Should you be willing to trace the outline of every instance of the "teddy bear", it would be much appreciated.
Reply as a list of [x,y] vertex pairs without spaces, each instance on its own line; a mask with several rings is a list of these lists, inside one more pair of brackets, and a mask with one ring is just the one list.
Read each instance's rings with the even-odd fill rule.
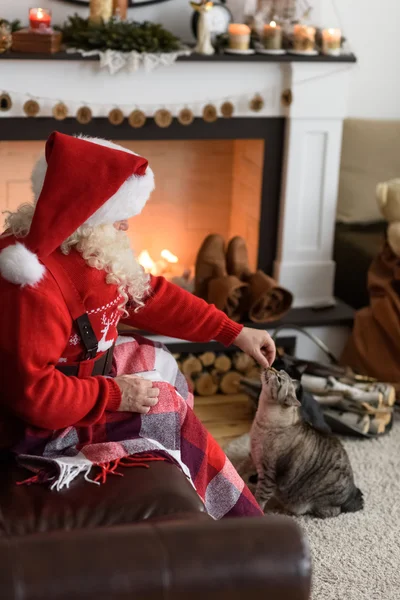
[[391,249],[395,255],[400,257],[400,179],[393,179],[386,182],[378,184],[376,192],[378,205],[382,214],[389,224],[387,232],[387,240]]

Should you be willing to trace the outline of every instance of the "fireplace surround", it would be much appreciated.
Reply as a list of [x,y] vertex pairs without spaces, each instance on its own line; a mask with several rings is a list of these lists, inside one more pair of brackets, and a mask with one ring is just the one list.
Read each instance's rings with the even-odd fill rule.
[[[342,122],[346,114],[346,96],[355,57],[318,57],[314,59],[260,56],[248,57],[221,56],[211,57],[184,57],[172,66],[152,72],[122,73],[112,76],[99,69],[98,62],[73,55],[59,55],[49,58],[19,55],[10,53],[0,59],[3,89],[10,93],[14,103],[10,111],[0,113],[0,143],[19,140],[43,140],[55,129],[69,134],[80,133],[108,138],[131,144],[150,141],[167,143],[167,149],[177,142],[206,141],[231,142],[239,147],[249,141],[263,143],[256,266],[273,275],[294,294],[296,307],[308,307],[333,300],[334,263],[332,259],[333,236],[341,147]],[[190,106],[196,117],[193,123],[186,127],[174,120],[170,127],[162,129],[150,117],[142,129],[132,129],[126,120],[119,126],[111,125],[106,117],[111,108],[118,106],[140,108],[150,115],[163,106],[176,115],[183,106]],[[94,119],[87,126],[79,125],[73,117],[57,123],[51,116],[51,107],[61,99],[70,107],[72,115],[83,102],[93,106]],[[208,101],[217,104],[230,99],[235,106],[234,118],[207,123],[201,118],[202,108]],[[41,115],[33,119],[23,116],[22,104],[29,97],[40,97]],[[257,92],[264,98],[264,107],[257,113],[250,110],[249,101]],[[203,203],[207,211],[207,197]],[[161,177],[157,185],[163,186]]]

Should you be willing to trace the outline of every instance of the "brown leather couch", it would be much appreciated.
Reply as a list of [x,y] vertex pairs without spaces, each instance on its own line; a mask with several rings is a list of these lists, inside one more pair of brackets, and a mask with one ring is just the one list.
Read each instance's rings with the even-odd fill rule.
[[126,469],[123,477],[113,476],[102,487],[79,481],[59,494],[39,485],[19,486],[15,483],[25,478],[27,473],[6,459],[0,464],[0,600],[227,600],[308,600],[310,592],[310,560],[307,543],[302,533],[291,519],[273,516],[257,519],[227,519],[216,522],[207,516],[203,504],[178,467],[168,463],[152,463],[149,469],[137,468]]

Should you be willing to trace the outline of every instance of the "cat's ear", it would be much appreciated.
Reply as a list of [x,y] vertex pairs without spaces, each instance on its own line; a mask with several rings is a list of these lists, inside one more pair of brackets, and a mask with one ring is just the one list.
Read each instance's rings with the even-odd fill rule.
[[301,405],[300,401],[294,395],[290,394],[289,393],[285,399],[284,404],[284,405],[288,407],[300,407]]

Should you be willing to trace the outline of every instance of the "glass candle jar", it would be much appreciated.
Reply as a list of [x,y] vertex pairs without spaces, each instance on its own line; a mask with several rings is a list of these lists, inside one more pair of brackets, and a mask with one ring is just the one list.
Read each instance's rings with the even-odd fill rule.
[[51,24],[51,10],[42,8],[31,8],[29,11],[29,17],[30,29],[35,31],[46,30],[50,28]]
[[305,25],[301,24],[294,25],[293,36],[293,47],[295,51],[306,52],[310,52],[315,50],[315,43],[316,31],[315,27]]
[[322,30],[322,53],[329,55],[339,55],[341,51],[341,46],[342,34],[340,29],[334,28],[330,28]]
[[262,39],[264,48],[268,50],[278,50],[282,49],[282,28],[275,21],[271,21],[269,24],[265,24],[264,26]]

